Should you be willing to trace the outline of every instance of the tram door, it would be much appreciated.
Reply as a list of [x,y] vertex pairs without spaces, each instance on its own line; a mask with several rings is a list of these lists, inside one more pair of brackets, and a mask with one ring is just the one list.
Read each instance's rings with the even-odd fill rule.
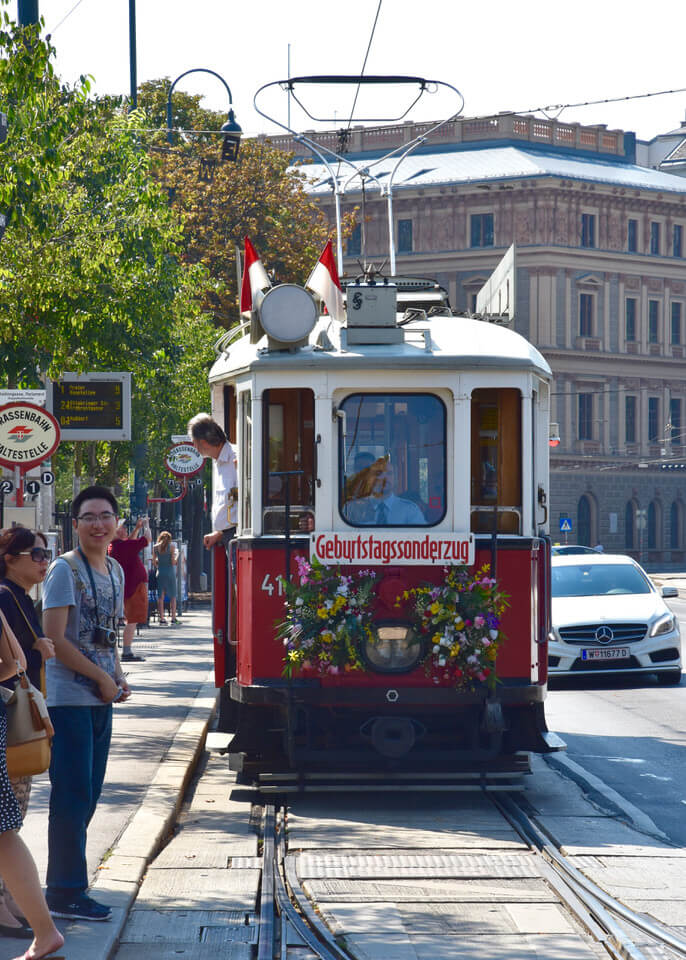
[[513,388],[477,389],[472,393],[471,413],[471,532],[522,534],[522,455],[521,424],[521,393]]

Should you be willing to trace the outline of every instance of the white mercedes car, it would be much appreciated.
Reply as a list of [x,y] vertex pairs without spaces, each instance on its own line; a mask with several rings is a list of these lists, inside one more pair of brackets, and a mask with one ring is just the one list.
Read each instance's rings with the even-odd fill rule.
[[677,685],[681,679],[681,642],[678,618],[666,605],[663,598],[679,596],[675,587],[656,588],[638,563],[624,555],[586,554],[552,557],[552,615],[553,629],[549,644],[548,661],[550,676],[625,672],[655,674],[661,684]]

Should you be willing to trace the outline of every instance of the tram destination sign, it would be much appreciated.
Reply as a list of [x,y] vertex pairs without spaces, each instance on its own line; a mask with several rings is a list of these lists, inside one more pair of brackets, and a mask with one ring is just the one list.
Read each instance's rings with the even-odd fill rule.
[[49,384],[47,405],[61,426],[62,440],[71,441],[103,440],[118,441],[131,440],[131,374],[127,372],[107,372],[82,374],[64,373],[60,379]]
[[316,557],[323,565],[340,564],[366,564],[387,565],[394,564],[431,565],[464,564],[471,567],[475,561],[474,539],[472,533],[438,532],[422,532],[409,529],[389,531],[367,529],[356,533],[331,531],[313,533],[311,539],[311,555]]

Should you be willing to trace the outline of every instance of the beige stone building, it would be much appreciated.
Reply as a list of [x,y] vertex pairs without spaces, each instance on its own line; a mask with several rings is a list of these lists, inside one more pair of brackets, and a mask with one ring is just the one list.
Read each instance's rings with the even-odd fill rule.
[[[451,122],[405,161],[395,176],[393,198],[398,273],[436,278],[449,292],[451,304],[459,311],[474,311],[477,293],[512,242],[517,246],[515,327],[534,342],[549,361],[555,376],[552,417],[559,425],[560,445],[551,451],[551,529],[556,540],[561,517],[571,519],[569,542],[602,543],[606,551],[631,552],[652,569],[683,567],[686,556],[686,181],[676,174],[649,167],[679,153],[679,130],[659,143],[637,144],[633,133],[509,114],[494,118]],[[389,253],[385,197],[379,195],[395,165],[390,161],[369,167],[376,176],[346,195],[344,208],[360,207],[360,222],[346,249],[346,271],[355,274],[362,256],[380,266]],[[382,153],[422,132],[421,126],[403,124],[392,128],[353,128],[346,144],[349,158],[372,164]],[[323,164],[307,168],[322,204],[332,207],[331,180]],[[335,149],[340,137],[333,132],[310,136]],[[299,145],[284,137],[271,142],[301,154]]]

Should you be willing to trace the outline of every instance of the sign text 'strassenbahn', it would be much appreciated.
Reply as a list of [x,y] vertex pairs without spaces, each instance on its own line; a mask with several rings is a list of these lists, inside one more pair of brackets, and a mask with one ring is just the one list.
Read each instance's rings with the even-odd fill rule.
[[323,564],[392,564],[435,565],[458,564],[472,565],[474,561],[474,537],[469,533],[438,532],[434,533],[365,531],[356,533],[338,532],[318,532],[312,535],[312,554]]

